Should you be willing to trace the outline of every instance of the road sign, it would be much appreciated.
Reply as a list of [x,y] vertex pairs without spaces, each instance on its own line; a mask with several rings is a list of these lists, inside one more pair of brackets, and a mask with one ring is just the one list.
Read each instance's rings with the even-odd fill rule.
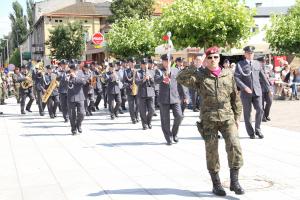
[[101,44],[104,40],[104,35],[103,37],[102,33],[98,32],[99,33],[95,33],[92,38],[92,40],[93,44],[97,45],[101,45]]

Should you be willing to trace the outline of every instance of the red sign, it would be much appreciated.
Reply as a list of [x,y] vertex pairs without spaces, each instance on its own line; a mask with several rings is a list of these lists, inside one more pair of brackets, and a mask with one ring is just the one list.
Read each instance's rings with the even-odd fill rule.
[[273,57],[274,61],[274,67],[281,66],[280,60],[281,61],[283,60],[286,61],[286,56],[275,56]]
[[95,33],[92,38],[92,42],[96,45],[100,45],[104,40],[104,35],[103,37],[102,33],[98,32],[99,33]]

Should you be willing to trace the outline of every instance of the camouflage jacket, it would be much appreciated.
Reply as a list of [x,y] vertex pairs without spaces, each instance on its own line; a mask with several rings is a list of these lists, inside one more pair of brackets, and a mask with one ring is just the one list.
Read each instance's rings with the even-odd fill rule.
[[230,69],[223,69],[219,77],[216,77],[210,73],[211,72],[207,69],[190,67],[190,68],[181,71],[177,77],[177,82],[187,87],[197,90],[198,94],[202,97],[201,111],[200,116],[201,120],[210,121],[224,121],[232,119],[239,121],[242,109],[241,102],[238,93],[233,73]]

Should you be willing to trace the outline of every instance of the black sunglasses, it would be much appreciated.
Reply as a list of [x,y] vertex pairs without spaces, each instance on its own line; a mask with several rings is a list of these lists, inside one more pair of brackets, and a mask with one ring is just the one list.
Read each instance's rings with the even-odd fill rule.
[[217,59],[220,57],[218,56],[208,56],[207,59],[213,59],[211,58]]

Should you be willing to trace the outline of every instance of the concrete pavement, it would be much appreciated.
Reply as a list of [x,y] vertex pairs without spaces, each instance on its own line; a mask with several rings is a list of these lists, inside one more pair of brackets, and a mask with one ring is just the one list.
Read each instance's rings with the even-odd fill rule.
[[[33,113],[28,113],[24,116],[20,116],[20,110],[14,99],[9,99],[7,105],[0,106],[0,110],[5,113],[0,119],[0,200],[56,200],[111,199],[115,200],[124,199],[156,199],[160,200],[181,199],[204,199],[219,198],[211,194],[212,185],[206,168],[204,142],[197,131],[195,123],[198,119],[198,113],[187,111],[179,132],[179,143],[171,146],[166,146],[160,126],[159,117],[155,117],[152,130],[143,131],[140,124],[136,125],[131,124],[128,112],[113,121],[110,120],[106,110],[102,110],[94,115],[85,119],[83,125],[83,134],[76,136],[71,136],[69,124],[64,124],[60,112],[58,118],[50,119],[48,115],[42,117],[38,116],[37,106],[33,104]],[[286,199],[300,199],[300,152],[299,148],[300,132],[267,126],[272,123],[264,123],[262,129],[266,139],[248,140],[243,122],[241,123],[240,136],[244,157],[244,166],[240,172],[241,184],[247,192],[241,197],[228,190],[229,176],[224,140],[220,139],[219,149],[221,166],[220,176],[227,193],[226,199]]]

